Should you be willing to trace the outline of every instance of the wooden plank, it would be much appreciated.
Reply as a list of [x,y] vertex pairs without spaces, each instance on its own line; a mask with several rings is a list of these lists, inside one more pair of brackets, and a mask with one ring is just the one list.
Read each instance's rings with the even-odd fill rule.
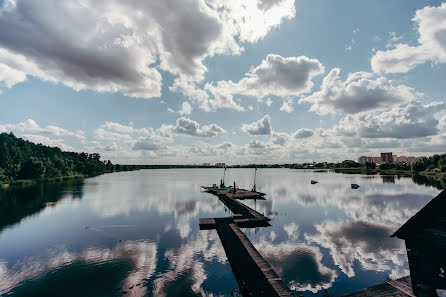
[[404,297],[408,296],[415,297],[412,291],[411,285],[410,276],[407,276],[397,280],[392,280],[386,283],[381,284],[367,288],[351,293],[341,296],[344,297],[366,297],[371,296],[382,297],[393,296],[400,297]]
[[227,224],[227,221],[220,221],[216,218],[217,227],[217,231],[235,276],[244,296],[292,296],[291,292],[267,262],[254,247],[246,236],[235,223]]

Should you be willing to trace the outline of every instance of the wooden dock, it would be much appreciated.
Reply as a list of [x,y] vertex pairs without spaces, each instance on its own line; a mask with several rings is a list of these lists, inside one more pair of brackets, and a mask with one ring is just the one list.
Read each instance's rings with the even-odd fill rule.
[[242,293],[245,296],[292,296],[291,292],[281,279],[255,248],[246,236],[235,223],[229,223],[224,219],[216,218],[216,228],[232,269],[236,278]]
[[251,208],[236,200],[236,198],[227,191],[216,191],[214,192],[208,191],[215,195],[232,211],[234,215],[230,217],[216,218],[208,218],[200,219],[200,230],[216,229],[221,241],[234,274],[239,285],[241,291],[244,296],[292,296],[290,289],[285,285],[281,279],[268,263],[255,248],[240,228],[264,227],[269,226],[270,219]]
[[399,297],[406,297],[408,296],[415,297],[412,290],[411,280],[410,276],[407,276],[396,280],[392,280],[388,282],[371,287],[360,290],[355,292],[344,295],[341,297],[367,297],[371,296],[380,297],[388,297],[392,296]]
[[[239,226],[237,227],[243,228],[266,227],[271,225],[269,223],[270,219],[253,209],[238,201],[230,195],[226,193],[213,194],[218,196],[219,200],[225,204],[232,212],[234,215],[231,217],[225,218]],[[216,223],[215,218],[201,218],[200,221],[200,229],[203,230],[216,229]]]
[[234,199],[243,200],[250,199],[255,200],[253,199],[260,200],[266,200],[263,196],[267,195],[264,193],[255,191],[251,191],[244,189],[236,188],[235,192],[233,187],[226,187],[220,188],[208,187],[202,186],[203,189],[208,192],[215,195],[226,195],[226,196]]

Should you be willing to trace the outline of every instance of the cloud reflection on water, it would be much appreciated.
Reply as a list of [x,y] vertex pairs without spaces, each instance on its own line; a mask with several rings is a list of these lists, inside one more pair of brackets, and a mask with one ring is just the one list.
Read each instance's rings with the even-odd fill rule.
[[[5,294],[19,286],[27,286],[31,281],[38,280],[43,280],[46,276],[57,273],[65,269],[72,269],[74,274],[79,269],[86,271],[92,269],[96,269],[102,265],[109,263],[116,263],[116,266],[123,262],[130,264],[132,268],[122,282],[122,289],[125,291],[130,287],[141,283],[154,275],[157,264],[157,244],[152,242],[142,241],[129,241],[116,245],[113,249],[101,248],[89,248],[81,252],[72,252],[64,248],[57,250],[51,250],[43,254],[37,255],[20,260],[9,267],[5,261],[0,261],[0,294]],[[146,293],[146,288],[142,285],[134,287],[136,296],[144,296]],[[82,263],[85,264],[80,268],[75,264]]]
[[318,247],[292,242],[283,242],[278,244],[267,241],[266,238],[262,238],[255,246],[273,268],[287,285],[294,287],[299,291],[310,291],[315,293],[323,288],[329,288],[332,284],[337,276],[337,272],[323,265],[322,260],[323,256]]
[[404,242],[396,238],[389,237],[394,230],[388,226],[358,221],[359,222],[325,221],[315,226],[318,232],[314,235],[308,234],[304,234],[309,243],[317,244],[325,248],[329,249],[335,263],[347,276],[352,277],[356,275],[353,266],[355,260],[358,260],[361,266],[364,270],[381,271],[391,271],[391,277],[396,277],[406,275],[410,272],[402,268],[406,260],[406,252],[404,248]]

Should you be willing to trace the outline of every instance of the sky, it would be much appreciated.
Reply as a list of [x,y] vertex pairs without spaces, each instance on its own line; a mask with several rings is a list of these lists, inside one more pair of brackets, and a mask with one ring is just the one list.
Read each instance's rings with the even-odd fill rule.
[[67,1],[45,0],[0,0],[0,132],[11,132],[30,141],[71,151],[98,152],[104,160],[129,164],[194,164],[224,162],[229,164],[278,163],[355,160],[361,155],[376,156],[388,150],[398,155],[415,156],[446,152],[446,2],[421,0],[369,1],[345,0],[334,1],[250,0],[183,0],[147,1],[85,0]]

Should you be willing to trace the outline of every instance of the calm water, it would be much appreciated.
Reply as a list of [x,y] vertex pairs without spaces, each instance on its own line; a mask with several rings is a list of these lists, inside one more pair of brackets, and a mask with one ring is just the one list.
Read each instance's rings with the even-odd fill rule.
[[[102,175],[82,181],[44,185],[0,192],[0,295],[29,296],[122,296],[123,291],[128,293],[123,296],[208,296],[229,295],[238,288],[216,231],[199,231],[199,218],[231,215],[213,195],[200,192],[200,185],[218,183],[222,175],[222,169],[175,169],[170,170],[145,170]],[[283,169],[258,169],[258,190],[267,193],[267,201],[246,203],[272,218],[272,227],[244,230],[252,242],[290,287],[303,292],[305,296],[321,295],[321,289],[326,288],[335,296],[408,274],[408,267],[403,241],[388,236],[440,191],[428,186],[417,185],[409,178],[351,175]],[[241,187],[252,188],[253,169],[228,169],[226,177],[227,182],[237,181]],[[361,186],[357,191],[350,188],[352,182]],[[310,185],[310,179],[318,180],[320,184]]]

